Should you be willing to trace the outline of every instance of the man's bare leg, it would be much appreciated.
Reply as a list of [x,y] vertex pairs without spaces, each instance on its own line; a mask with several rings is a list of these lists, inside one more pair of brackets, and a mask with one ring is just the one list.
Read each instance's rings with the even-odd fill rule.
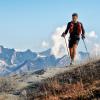
[[77,50],[77,46],[79,45],[75,44],[73,46],[73,61],[75,61],[76,54]]
[[74,50],[73,52],[74,49],[73,48],[69,48],[70,53],[71,63],[72,65],[73,58],[73,54]]

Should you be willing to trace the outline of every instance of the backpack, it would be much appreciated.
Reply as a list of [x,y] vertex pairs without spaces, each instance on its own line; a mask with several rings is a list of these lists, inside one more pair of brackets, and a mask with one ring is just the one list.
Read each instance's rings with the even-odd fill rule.
[[[82,27],[80,22],[76,23],[78,24],[78,30],[77,31],[78,35],[80,35],[82,31]],[[73,33],[74,23],[72,21],[70,25],[69,32],[70,34]]]

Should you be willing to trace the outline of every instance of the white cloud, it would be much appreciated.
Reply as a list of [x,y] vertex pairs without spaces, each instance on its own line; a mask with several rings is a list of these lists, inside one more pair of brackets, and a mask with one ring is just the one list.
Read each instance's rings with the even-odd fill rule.
[[47,48],[49,46],[48,42],[44,41],[42,43],[42,47]]
[[99,56],[100,54],[100,43],[99,43],[96,41],[98,37],[98,35],[94,32],[96,31],[92,31],[88,33],[86,33],[87,37],[86,41],[89,46],[90,46],[91,44],[90,51],[91,56]]
[[[65,53],[65,49],[67,51],[65,45],[66,47],[65,43],[64,38],[61,37],[62,33],[65,31],[66,27],[66,25],[61,26],[63,27],[58,27],[54,33],[53,32],[52,40],[53,44],[52,48],[52,52],[50,52],[56,56],[56,57],[60,57],[64,55]],[[67,34],[66,39],[68,42],[68,36]],[[66,53],[67,53],[68,52],[66,52]]]
[[88,38],[98,38],[97,33],[96,35],[95,31],[90,31],[92,32],[86,33]]
[[92,32],[88,32],[86,33],[86,37],[85,41],[89,44],[92,45],[90,44],[94,45],[96,43],[94,42],[98,37],[98,36],[95,31],[90,31]]
[[92,48],[91,55],[94,56],[99,56],[100,54],[100,44],[96,43],[95,43]]

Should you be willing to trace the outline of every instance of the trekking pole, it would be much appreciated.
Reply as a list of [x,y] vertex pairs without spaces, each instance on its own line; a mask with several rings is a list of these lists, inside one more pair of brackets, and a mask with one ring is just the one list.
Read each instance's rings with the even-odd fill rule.
[[82,39],[85,47],[86,51],[88,53],[88,57],[90,60],[90,57],[86,44],[84,39]]
[[68,54],[68,55],[70,59],[71,60],[69,51],[67,43],[65,36],[64,38],[65,42]]

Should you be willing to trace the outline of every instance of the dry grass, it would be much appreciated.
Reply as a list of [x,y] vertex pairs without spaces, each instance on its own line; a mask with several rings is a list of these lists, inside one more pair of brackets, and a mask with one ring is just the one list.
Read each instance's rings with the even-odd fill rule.
[[95,97],[95,99],[99,98],[100,100],[100,62],[98,59],[98,61],[91,63],[89,63],[83,66],[79,66],[78,68],[74,68],[74,69],[68,72],[63,73],[55,76],[54,77],[43,80],[43,82],[41,83],[34,84],[29,87],[26,88],[27,94],[27,96],[28,100],[93,100]]
[[[82,65],[80,65],[77,67],[75,67],[70,70],[63,73],[58,74],[51,78],[48,78],[44,80],[42,80],[42,82],[29,85],[29,86],[22,89],[19,89],[20,93],[19,95],[13,95],[13,92],[17,90],[19,88],[16,88],[16,81],[10,78],[0,78],[0,93],[5,93],[2,95],[0,95],[0,100],[10,100],[12,99],[10,98],[15,98],[11,100],[98,100],[100,99],[100,60],[96,61],[93,61],[93,62]],[[9,94],[11,93],[12,95]]]
[[14,82],[13,82],[9,79],[5,77],[0,77],[0,93],[3,92],[8,92],[13,90],[14,86]]

